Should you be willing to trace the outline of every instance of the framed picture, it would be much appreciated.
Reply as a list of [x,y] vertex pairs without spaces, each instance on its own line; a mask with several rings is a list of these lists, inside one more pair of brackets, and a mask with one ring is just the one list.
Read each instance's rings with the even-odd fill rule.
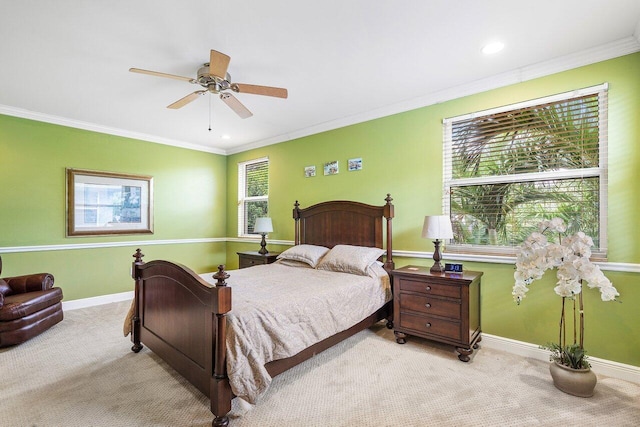
[[353,159],[349,159],[348,162],[348,171],[357,171],[362,169],[362,158],[355,158]]
[[314,166],[308,166],[304,168],[305,177],[315,177],[316,175],[316,167]]
[[339,169],[338,160],[334,161],[328,162],[324,164],[324,175],[332,175],[337,174],[339,173]]
[[149,176],[96,171],[66,168],[67,188],[67,236],[80,236],[126,234],[153,233],[153,178]]

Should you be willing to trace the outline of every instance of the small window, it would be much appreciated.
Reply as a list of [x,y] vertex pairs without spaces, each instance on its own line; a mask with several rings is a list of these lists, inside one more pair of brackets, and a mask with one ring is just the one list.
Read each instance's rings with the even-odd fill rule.
[[444,120],[444,174],[443,211],[451,217],[455,237],[448,247],[449,251],[495,254],[513,254],[515,249],[537,226],[541,220],[560,216],[568,226],[568,233],[583,231],[594,239],[593,253],[596,258],[606,258],[607,140],[607,84],[599,86]]
[[263,158],[240,163],[238,165],[238,189],[239,193],[238,198],[238,236],[246,236],[254,234],[254,227],[257,218],[267,216],[268,212],[268,179],[269,163],[268,158]]

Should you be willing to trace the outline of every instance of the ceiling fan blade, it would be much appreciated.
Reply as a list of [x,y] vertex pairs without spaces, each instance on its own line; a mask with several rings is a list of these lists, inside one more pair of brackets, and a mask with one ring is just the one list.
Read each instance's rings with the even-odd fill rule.
[[211,49],[210,53],[209,74],[212,76],[218,77],[223,80],[226,79],[226,75],[228,66],[230,62],[230,57],[227,55],[217,51]]
[[195,80],[191,78],[170,74],[159,72],[141,69],[135,68],[130,68],[129,71],[132,72],[151,75],[156,76],[169,78],[186,81],[191,83],[195,83]]
[[233,84],[231,89],[239,93],[245,93],[261,95],[269,96],[273,97],[286,98],[288,97],[288,93],[287,89],[267,86],[263,86],[247,84]]
[[195,100],[198,96],[202,95],[208,91],[204,90],[200,90],[192,93],[171,104],[167,106],[167,108],[172,109],[178,109]]
[[231,94],[227,93],[221,93],[220,98],[239,116],[244,119],[252,116],[253,114],[235,97]]

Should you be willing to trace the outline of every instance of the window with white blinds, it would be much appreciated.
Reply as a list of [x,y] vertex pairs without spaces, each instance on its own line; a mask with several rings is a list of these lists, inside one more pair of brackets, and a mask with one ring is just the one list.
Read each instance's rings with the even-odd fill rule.
[[268,213],[268,182],[269,162],[268,158],[261,158],[238,164],[238,237],[247,236],[255,234],[254,229],[256,219],[260,217],[266,217]]
[[452,220],[454,239],[447,247],[448,251],[505,255],[515,253],[514,247],[519,245],[536,227],[541,220],[561,217],[568,225],[568,233],[583,231],[594,239],[593,256],[606,258],[607,141],[607,84],[444,120],[444,175],[443,210]]

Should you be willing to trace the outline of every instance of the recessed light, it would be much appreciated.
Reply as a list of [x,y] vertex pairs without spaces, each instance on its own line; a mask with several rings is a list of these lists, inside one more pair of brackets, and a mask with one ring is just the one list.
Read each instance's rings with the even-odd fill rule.
[[231,139],[230,135],[226,134],[225,134],[220,137],[224,140],[227,140]]
[[492,54],[496,53],[500,51],[504,48],[504,43],[500,42],[493,42],[484,46],[481,50],[484,54]]

